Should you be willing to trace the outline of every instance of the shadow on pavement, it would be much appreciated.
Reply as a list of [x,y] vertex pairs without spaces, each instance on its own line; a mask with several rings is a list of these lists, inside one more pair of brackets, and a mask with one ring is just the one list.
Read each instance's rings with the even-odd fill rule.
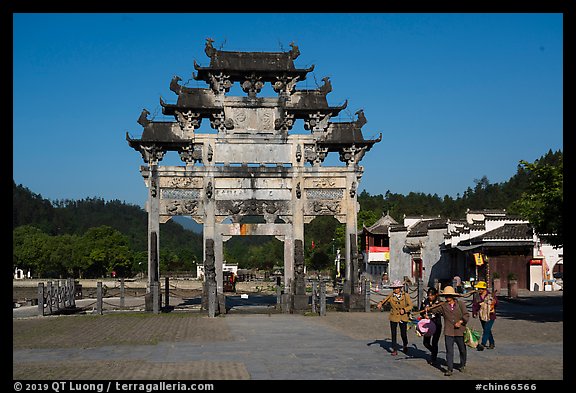
[[525,320],[537,322],[563,322],[563,296],[526,296],[517,298],[498,297],[499,303],[496,309],[496,317],[517,320]]

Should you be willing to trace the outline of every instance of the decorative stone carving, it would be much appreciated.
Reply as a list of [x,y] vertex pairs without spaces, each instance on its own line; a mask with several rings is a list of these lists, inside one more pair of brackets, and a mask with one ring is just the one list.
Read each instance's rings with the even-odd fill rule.
[[163,177],[165,176],[159,178],[161,187],[168,188],[188,189],[193,188],[202,188],[202,178],[196,177]]
[[342,148],[339,152],[340,157],[339,158],[341,162],[345,162],[348,165],[354,164],[359,162],[363,157],[366,151],[366,146],[358,148],[354,145]]
[[324,95],[326,95],[330,92],[332,91],[332,87],[331,83],[329,79],[331,79],[328,77],[324,77],[323,79],[322,77],[323,84],[319,89],[320,93]]
[[212,113],[210,122],[212,128],[217,130],[221,132],[223,132],[228,129],[233,129],[234,127],[234,121],[231,119],[225,117],[224,111],[220,111],[222,112]]
[[213,149],[211,145],[209,143],[208,147],[207,158],[209,162],[211,162],[213,157]]
[[356,194],[357,186],[356,182],[353,182],[350,189],[350,197],[352,197],[353,198]]
[[157,194],[158,186],[157,187],[157,182],[153,177],[151,180],[150,191],[150,193],[153,198],[156,198]]
[[[228,92],[233,84],[230,80],[230,75],[225,74],[221,72],[215,75],[213,73],[209,73],[210,85],[215,94],[223,94],[226,92]],[[195,61],[195,67],[197,64]]]
[[297,58],[300,54],[300,52],[298,46],[293,42],[292,41],[289,45],[291,46],[290,56],[293,60]]
[[143,158],[144,162],[154,165],[161,161],[164,156],[165,152],[164,150],[154,144],[148,145],[140,144],[140,148],[139,150]]
[[351,164],[355,162],[355,156],[356,148],[353,144],[351,147],[346,147],[342,148],[339,152],[340,157],[339,158],[341,162],[345,162],[347,165]]
[[292,129],[294,122],[294,116],[295,115],[284,112],[284,114],[279,118],[275,119],[274,124],[274,129],[277,130],[281,130],[285,132]]
[[329,115],[320,113],[321,112],[317,112],[313,114],[309,114],[308,118],[306,120],[305,118],[304,127],[306,130],[319,131],[325,131],[328,127],[328,121],[330,117]]
[[332,188],[336,187],[336,181],[332,179],[328,178],[319,178],[317,179],[311,179],[312,187],[317,188]]
[[148,110],[144,109],[143,109],[137,121],[138,123],[144,127],[150,123],[151,122],[147,117],[150,113]]
[[358,117],[356,121],[356,127],[359,128],[360,128],[367,123],[367,120],[364,114],[364,113],[363,109],[361,109],[354,113],[358,116]]
[[304,264],[304,250],[303,241],[300,239],[296,239],[294,242],[294,294],[299,295],[305,295],[305,291],[306,285],[305,281]]
[[281,76],[277,76],[277,81],[273,84],[273,88],[275,92],[283,94],[287,94],[289,95],[293,93],[297,82],[299,80],[299,76],[293,77],[294,78],[288,77],[285,74]]
[[305,160],[313,165],[320,165],[324,160],[328,152],[328,148],[322,148],[316,145],[305,145],[304,156]]
[[241,84],[243,91],[247,93],[249,97],[255,97],[257,93],[259,93],[265,84],[261,80],[261,76],[252,73],[251,75],[247,76],[246,80]]
[[209,181],[206,188],[206,195],[208,199],[211,199],[213,194],[213,186],[211,181]]
[[166,210],[165,214],[174,215],[192,215],[198,212],[198,200],[175,200],[169,202],[166,206]]
[[178,200],[193,199],[200,199],[200,189],[195,189],[187,188],[189,189],[167,188],[163,188],[161,191],[161,199],[174,199]]
[[180,95],[182,86],[179,84],[177,83],[182,80],[181,79],[179,76],[174,76],[171,81],[170,84],[170,90],[174,92],[175,94]]
[[300,182],[298,182],[296,188],[295,193],[296,191],[296,196],[299,200],[301,197],[301,193],[302,195],[300,184]]
[[270,130],[274,129],[273,120],[273,116],[271,112],[269,111],[261,111],[260,115],[260,125],[263,130]]
[[179,150],[179,154],[182,161],[188,163],[194,163],[202,161],[202,146],[203,145],[199,144],[190,145],[182,146]]
[[343,196],[343,189],[306,189],[306,195],[307,199],[320,199],[331,200],[329,199],[341,200]]
[[331,201],[319,200],[315,201],[309,202],[309,210],[311,214],[318,215],[332,215],[339,214],[341,209],[341,205],[340,201]]
[[291,214],[290,204],[289,201],[281,201],[259,200],[251,199],[249,200],[219,200],[216,202],[217,206],[217,214],[220,215],[232,216],[233,222],[239,222],[243,216],[264,216],[266,222],[273,223],[278,215],[283,214],[281,215]]
[[301,161],[302,157],[302,152],[301,145],[299,144],[297,145],[296,154],[296,161],[299,162]]
[[181,112],[176,110],[174,116],[179,124],[181,129],[186,132],[194,132],[194,130],[200,127],[201,122],[202,118],[200,113],[195,113],[189,110],[185,112]]
[[210,38],[206,38],[205,50],[205,54],[209,57],[212,58],[216,53],[216,49],[214,48],[212,42],[213,44],[214,40]]

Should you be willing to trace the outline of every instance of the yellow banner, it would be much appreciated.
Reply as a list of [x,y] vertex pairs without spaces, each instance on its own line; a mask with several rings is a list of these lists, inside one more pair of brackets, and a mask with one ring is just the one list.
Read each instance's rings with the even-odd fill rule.
[[479,266],[483,265],[484,261],[483,260],[483,255],[480,253],[473,253],[476,265]]

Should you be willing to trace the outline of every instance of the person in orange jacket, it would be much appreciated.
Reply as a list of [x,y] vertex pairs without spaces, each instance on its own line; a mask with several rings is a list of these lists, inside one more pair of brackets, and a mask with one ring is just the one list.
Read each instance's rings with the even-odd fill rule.
[[413,304],[409,295],[402,291],[403,284],[400,280],[395,280],[391,285],[393,292],[388,297],[377,304],[378,309],[381,310],[383,305],[389,302],[391,307],[389,316],[392,341],[392,349],[391,356],[397,356],[397,333],[398,325],[400,328],[400,332],[403,343],[403,351],[406,355],[408,351],[407,324],[409,321],[409,314],[413,308]]

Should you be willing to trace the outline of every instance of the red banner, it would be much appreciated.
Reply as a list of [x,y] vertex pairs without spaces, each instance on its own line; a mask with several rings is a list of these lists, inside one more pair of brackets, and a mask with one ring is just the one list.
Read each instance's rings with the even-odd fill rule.
[[374,246],[370,246],[368,251],[371,252],[389,252],[389,247]]

